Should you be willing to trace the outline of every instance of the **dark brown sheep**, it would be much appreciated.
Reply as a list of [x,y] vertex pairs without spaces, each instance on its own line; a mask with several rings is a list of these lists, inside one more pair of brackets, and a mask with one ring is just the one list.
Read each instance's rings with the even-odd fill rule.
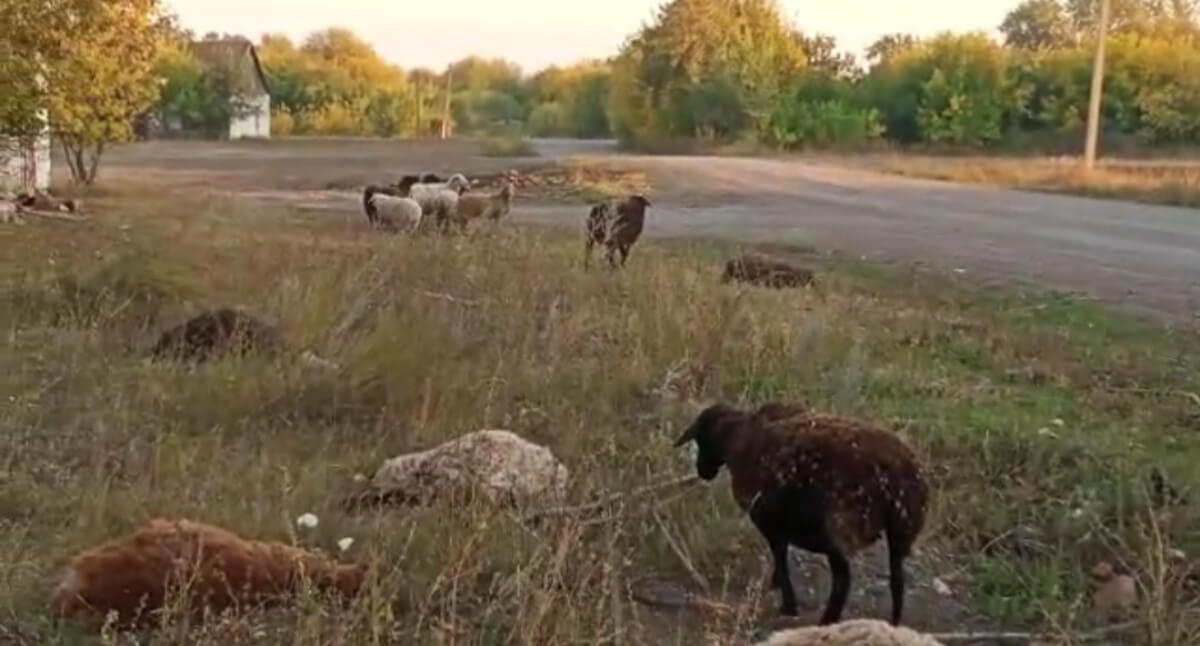
[[198,362],[203,362],[223,353],[229,352],[243,354],[253,351],[277,352],[285,347],[282,335],[277,328],[250,315],[231,308],[221,308],[196,315],[185,322],[162,333],[150,352],[155,359],[176,358]]
[[814,276],[812,271],[784,260],[756,253],[747,253],[729,260],[726,264],[721,281],[727,284],[730,280],[772,288],[801,287],[811,284]]
[[924,525],[929,493],[924,472],[911,449],[896,435],[858,420],[812,414],[800,405],[770,403],[751,413],[718,403],[704,410],[674,444],[679,447],[694,440],[698,447],[696,467],[701,479],[714,480],[722,466],[729,467],[734,497],[767,541],[774,561],[773,585],[781,590],[781,613],[796,615],[796,600],[788,569],[787,552],[789,545],[827,556],[833,583],[821,624],[838,622],[851,589],[849,557],[875,543],[882,534],[888,543],[893,625],[901,622],[905,585],[903,564]]
[[359,593],[367,574],[367,565],[339,564],[328,557],[283,543],[245,539],[222,528],[198,522],[155,518],[131,533],[79,553],[70,562],[61,582],[54,592],[52,604],[55,615],[102,621],[109,612],[116,612],[119,627],[152,625],[171,595],[186,589],[189,610],[198,616],[205,607],[217,612],[246,603],[269,603],[297,590],[305,579],[317,589],[333,591],[346,600]]
[[594,244],[603,244],[607,249],[606,255],[611,268],[615,269],[617,265],[614,253],[619,252],[621,257],[620,266],[624,267],[632,246],[638,239],[643,231],[646,209],[652,205],[647,198],[639,194],[634,194],[622,200],[608,200],[591,206],[586,222],[584,267],[588,268]]

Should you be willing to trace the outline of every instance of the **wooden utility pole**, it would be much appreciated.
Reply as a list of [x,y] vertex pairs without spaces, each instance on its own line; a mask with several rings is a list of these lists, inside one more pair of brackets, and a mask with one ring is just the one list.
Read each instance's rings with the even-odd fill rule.
[[451,98],[452,90],[452,66],[447,68],[446,75],[446,81],[444,105],[441,126],[441,133],[440,138],[445,139],[449,137],[450,133]]
[[1089,103],[1084,162],[1085,169],[1090,170],[1094,169],[1098,139],[1100,114],[1105,58],[1105,47],[1107,38],[1110,8],[1110,0],[1098,0],[1100,4],[1100,14],[1097,29],[1097,40]]

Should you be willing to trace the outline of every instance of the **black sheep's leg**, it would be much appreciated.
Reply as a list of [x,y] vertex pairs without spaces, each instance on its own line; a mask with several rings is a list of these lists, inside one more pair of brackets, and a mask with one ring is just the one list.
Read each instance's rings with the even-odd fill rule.
[[630,247],[626,246],[621,246],[619,249],[621,256],[621,260],[620,264],[622,268],[625,267],[628,256],[630,252]]
[[773,587],[780,590],[781,600],[780,613],[785,616],[794,616],[798,615],[796,595],[790,576],[788,564],[788,544],[786,540],[778,537],[773,537],[768,539],[774,562],[772,581]]
[[820,625],[828,625],[839,621],[847,600],[850,588],[851,578],[849,562],[841,552],[835,549],[827,554],[832,581],[831,589],[826,608],[820,621]]
[[908,552],[908,546],[902,541],[889,536],[889,548],[890,586],[892,601],[892,624],[898,626],[902,620],[906,582],[904,568],[904,562]]
[[588,269],[590,265],[590,258],[592,254],[594,244],[594,238],[589,234],[585,241],[584,269]]

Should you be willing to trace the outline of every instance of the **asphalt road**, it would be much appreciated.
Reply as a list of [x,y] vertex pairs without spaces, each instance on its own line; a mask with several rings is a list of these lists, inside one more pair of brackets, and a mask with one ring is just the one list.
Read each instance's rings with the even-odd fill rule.
[[[646,236],[711,236],[749,242],[795,243],[873,258],[919,262],[985,279],[1081,293],[1100,301],[1177,321],[1200,318],[1200,210],[999,189],[906,178],[803,161],[693,156],[639,156],[619,154],[610,142],[572,142],[568,140],[539,140],[536,144],[543,157],[581,156],[607,159],[647,171],[654,187]],[[579,226],[579,214],[558,207],[530,205],[513,212],[520,221]]]

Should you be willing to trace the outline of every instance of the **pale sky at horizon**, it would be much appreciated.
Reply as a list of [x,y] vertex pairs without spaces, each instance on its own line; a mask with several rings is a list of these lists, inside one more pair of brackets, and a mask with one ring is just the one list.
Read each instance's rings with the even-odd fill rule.
[[[179,15],[182,25],[201,35],[210,31],[242,34],[257,42],[263,33],[284,33],[297,42],[315,30],[333,26],[347,27],[372,44],[384,58],[405,68],[426,67],[437,70],[468,55],[505,58],[519,64],[528,73],[551,64],[564,64],[585,58],[603,58],[615,53],[626,38],[652,17],[661,0],[558,0],[452,0],[443,4],[403,0],[165,0],[168,8]],[[863,49],[883,33],[905,32],[923,36],[944,30],[963,31],[979,29],[992,32],[1019,0],[841,0],[829,3],[812,0],[779,0],[784,13],[805,33],[822,32],[836,36],[840,48],[861,55]]]

